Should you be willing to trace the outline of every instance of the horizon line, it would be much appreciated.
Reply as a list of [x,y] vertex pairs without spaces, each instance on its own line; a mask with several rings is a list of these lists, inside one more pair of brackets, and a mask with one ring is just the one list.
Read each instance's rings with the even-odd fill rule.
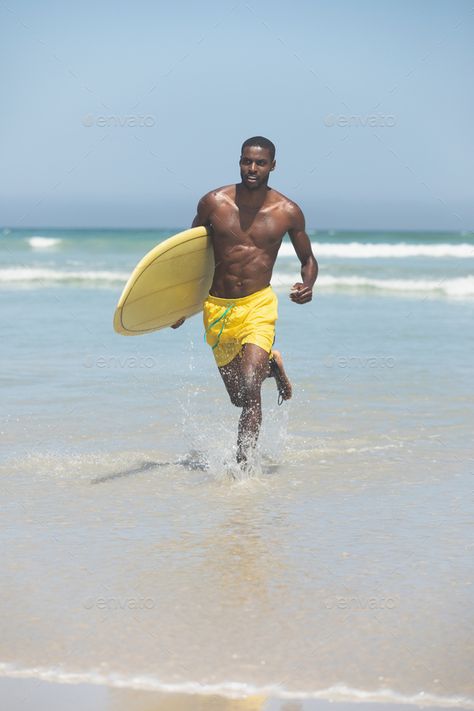
[[[100,230],[128,231],[130,230],[145,231],[174,231],[178,232],[191,228],[188,226],[159,226],[141,227],[132,225],[122,226],[68,226],[64,225],[60,226],[51,226],[29,225],[27,226],[2,226],[0,229],[3,233],[14,230]],[[470,230],[448,229],[435,229],[427,227],[421,228],[402,228],[400,229],[388,227],[366,228],[320,227],[309,227],[306,232],[376,232],[421,233],[426,232],[443,234],[450,233],[465,236],[474,236],[474,229]]]

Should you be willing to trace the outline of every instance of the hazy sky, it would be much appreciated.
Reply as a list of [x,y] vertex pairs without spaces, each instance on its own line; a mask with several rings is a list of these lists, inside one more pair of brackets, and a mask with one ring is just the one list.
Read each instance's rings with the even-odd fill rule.
[[239,180],[238,159],[242,140],[258,133],[269,137],[277,144],[277,167],[270,184],[301,204],[311,228],[474,229],[473,133],[474,3],[470,0],[336,0],[280,2],[276,0],[129,1],[89,0],[78,2],[7,0],[0,4],[0,47],[2,69],[0,126],[2,138],[0,225],[13,227],[46,226],[183,226],[192,222],[198,198],[212,188]]

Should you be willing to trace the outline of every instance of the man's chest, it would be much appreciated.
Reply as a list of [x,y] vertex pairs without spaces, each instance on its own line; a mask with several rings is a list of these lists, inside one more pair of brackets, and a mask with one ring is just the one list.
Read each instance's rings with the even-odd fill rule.
[[256,213],[248,210],[236,209],[227,210],[221,214],[217,213],[211,217],[215,236],[220,242],[230,246],[234,244],[246,244],[264,248],[279,244],[288,228],[287,220],[275,210]]

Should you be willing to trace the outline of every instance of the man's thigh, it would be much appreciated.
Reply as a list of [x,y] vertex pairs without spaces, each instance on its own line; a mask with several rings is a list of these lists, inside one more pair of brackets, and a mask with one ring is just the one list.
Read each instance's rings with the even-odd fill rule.
[[219,367],[218,369],[230,398],[233,404],[239,405],[242,397],[242,383],[241,360],[241,353],[239,353],[232,361],[224,366]]
[[229,364],[219,367],[219,371],[231,400],[235,404],[240,404],[245,385],[252,379],[258,387],[268,375],[270,371],[269,360],[269,353],[264,349],[257,345],[248,343],[243,346],[240,352]]
[[242,382],[247,382],[252,379],[257,385],[261,385],[264,379],[268,377],[270,368],[269,363],[269,353],[264,349],[257,345],[251,343],[247,343],[242,347],[240,362],[240,375]]

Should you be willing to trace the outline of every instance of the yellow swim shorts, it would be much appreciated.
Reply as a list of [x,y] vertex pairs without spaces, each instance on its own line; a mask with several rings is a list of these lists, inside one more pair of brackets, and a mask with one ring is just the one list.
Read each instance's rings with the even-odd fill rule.
[[278,317],[277,304],[277,298],[271,287],[269,286],[261,290],[245,297],[233,299],[226,299],[209,295],[204,304],[204,326],[206,330],[205,337],[208,344],[212,347],[217,366],[221,367],[231,362],[240,352],[244,344],[251,343],[259,346],[270,354],[275,335],[275,324]]

